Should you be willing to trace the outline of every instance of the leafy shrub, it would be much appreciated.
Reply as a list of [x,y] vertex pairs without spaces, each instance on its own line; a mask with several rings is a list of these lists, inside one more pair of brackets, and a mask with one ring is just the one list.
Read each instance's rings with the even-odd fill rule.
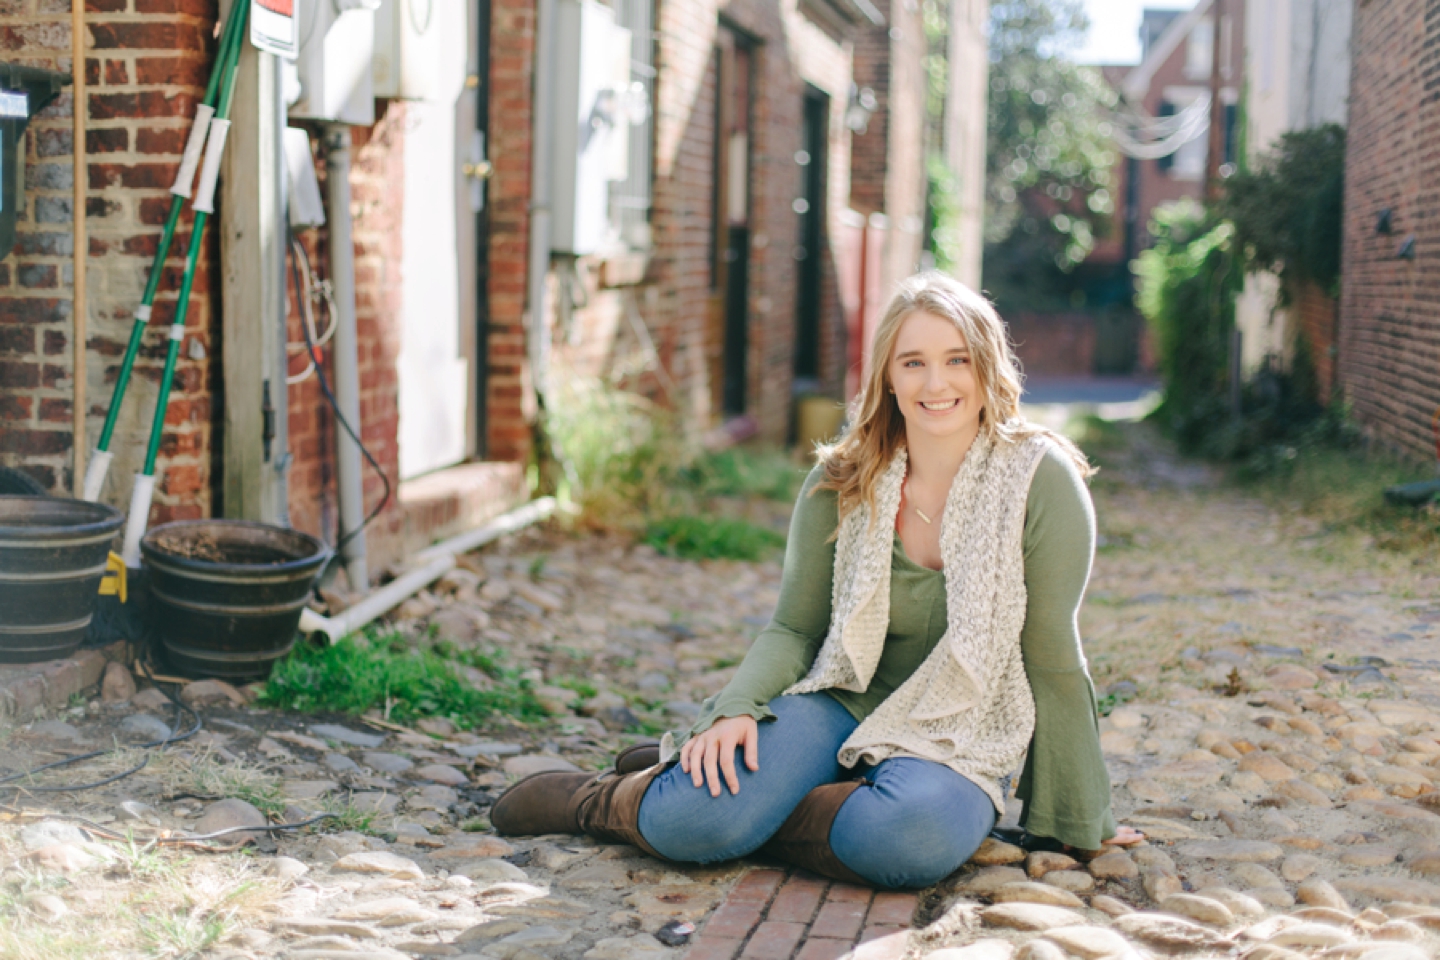
[[1230,338],[1234,325],[1234,298],[1241,285],[1241,274],[1232,252],[1232,226],[1211,221],[1193,200],[1158,207],[1150,227],[1155,245],[1141,253],[1133,268],[1139,277],[1138,305],[1155,333],[1160,370],[1165,384],[1164,399],[1154,415],[1173,433],[1183,450],[1199,451],[1209,434],[1227,418]]
[[1346,132],[1341,126],[1330,124],[1283,134],[1272,151],[1253,171],[1238,173],[1226,181],[1226,195],[1220,213],[1234,224],[1236,244],[1248,271],[1269,270],[1282,278],[1282,290],[1292,288],[1297,281],[1308,280],[1330,290],[1339,282],[1340,268]]
[[673,498],[675,474],[696,457],[695,445],[684,438],[672,415],[647,399],[602,380],[578,376],[556,368],[552,375],[555,387],[545,414],[545,426],[563,470],[567,496],[579,507],[583,518],[592,525],[623,528],[639,526],[643,515],[666,510]]

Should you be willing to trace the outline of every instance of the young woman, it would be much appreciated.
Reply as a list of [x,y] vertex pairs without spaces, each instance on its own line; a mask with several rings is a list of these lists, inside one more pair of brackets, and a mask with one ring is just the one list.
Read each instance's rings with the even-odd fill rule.
[[1024,757],[1019,793],[1026,832],[1084,856],[1142,839],[1113,820],[1094,702],[1076,622],[1093,552],[1095,518],[1083,478],[1092,471],[1074,444],[1019,417],[1019,370],[1001,320],[987,301],[947,276],[929,272],[906,281],[875,332],[872,369],[847,433],[821,454],[799,497],[792,521],[777,611],[724,691],[709,701],[677,753],[671,735],[659,747],[620,755],[616,772],[603,775],[544,773],[519,782],[491,809],[491,822],[502,835],[583,832],[608,841],[632,843],[665,860],[711,863],[763,851],[837,879],[896,888],[933,885],[969,859],[1004,809],[1004,785]]

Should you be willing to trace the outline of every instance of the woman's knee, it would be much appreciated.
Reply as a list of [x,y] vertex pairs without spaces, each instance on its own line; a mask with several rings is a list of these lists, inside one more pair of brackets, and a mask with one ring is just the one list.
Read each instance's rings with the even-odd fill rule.
[[892,887],[925,887],[941,880],[967,861],[994,825],[995,810],[987,795],[968,780],[939,765],[906,758],[904,762],[939,769],[881,770],[873,783],[856,791],[841,809],[832,828],[831,843],[836,855],[854,871],[880,885]]
[[731,795],[726,791],[719,797],[712,797],[706,788],[696,788],[677,765],[657,778],[642,801],[638,821],[640,832],[656,850],[668,859],[684,862],[710,863],[743,856],[756,850],[766,839],[765,811],[753,803],[742,801],[740,796]]

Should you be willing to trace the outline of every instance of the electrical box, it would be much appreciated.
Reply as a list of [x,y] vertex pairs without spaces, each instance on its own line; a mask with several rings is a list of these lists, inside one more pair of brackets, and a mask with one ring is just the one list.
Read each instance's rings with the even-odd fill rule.
[[19,212],[24,208],[24,136],[29,120],[58,97],[62,87],[71,83],[70,77],[51,71],[0,62],[0,258],[8,256],[14,245]]
[[302,4],[300,27],[301,42],[296,64],[301,90],[299,100],[290,108],[290,117],[367,126],[374,123],[374,98],[371,62],[373,57],[375,36],[375,10],[380,0],[315,0]]
[[631,76],[631,31],[616,25],[613,9],[593,0],[559,0],[556,16],[556,76],[554,148],[552,152],[552,248],[556,252],[580,256],[596,253],[609,238],[608,199],[609,181],[625,179],[629,123],[641,108]]
[[442,58],[441,31],[446,19],[440,5],[454,0],[381,0],[375,15],[375,45],[372,69],[374,96],[414,100],[434,100],[440,93],[440,69]]

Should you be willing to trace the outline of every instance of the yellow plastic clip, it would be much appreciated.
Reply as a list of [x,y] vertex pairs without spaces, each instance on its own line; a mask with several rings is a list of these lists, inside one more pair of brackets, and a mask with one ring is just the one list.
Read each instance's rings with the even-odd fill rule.
[[99,595],[104,596],[117,595],[122,604],[127,602],[127,570],[126,565],[122,557],[114,552],[110,552],[107,559],[106,570],[99,587]]

